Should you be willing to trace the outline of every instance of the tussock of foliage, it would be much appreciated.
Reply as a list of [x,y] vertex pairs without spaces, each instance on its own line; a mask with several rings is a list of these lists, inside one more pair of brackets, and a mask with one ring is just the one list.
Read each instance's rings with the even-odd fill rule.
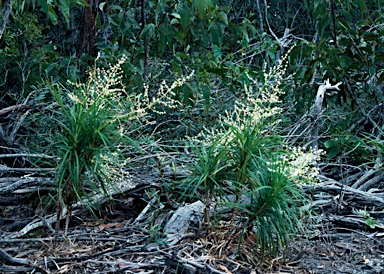
[[[165,113],[161,109],[175,107],[176,101],[172,99],[174,89],[187,81],[193,74],[177,80],[170,86],[163,82],[154,97],[149,98],[147,85],[141,94],[128,94],[124,88],[122,81],[123,72],[121,67],[127,59],[123,57],[116,64],[105,69],[96,68],[90,71],[87,83],[70,83],[66,85],[57,83],[51,86],[51,91],[59,107],[54,113],[54,120],[59,128],[55,135],[51,137],[56,143],[55,157],[60,159],[57,165],[57,199],[59,206],[69,206],[91,192],[95,194],[102,193],[108,197],[111,188],[115,188],[118,182],[125,181],[129,183],[131,175],[123,169],[129,161],[121,151],[140,151],[140,145],[134,137],[139,125],[150,123],[148,112],[153,111],[160,115]],[[89,208],[92,209],[92,204],[88,203]]]
[[[182,182],[186,190],[183,194],[194,196],[199,186],[203,189],[206,206],[206,221],[210,222],[210,208],[212,201],[226,201],[228,193],[235,193],[235,202],[223,202],[241,215],[240,219],[233,225],[242,227],[241,234],[256,233],[256,242],[260,247],[259,251],[255,250],[256,254],[276,253],[279,248],[285,246],[290,235],[303,231],[300,206],[305,203],[307,199],[299,187],[310,182],[317,182],[318,169],[313,165],[318,159],[319,152],[308,152],[300,148],[288,147],[280,136],[277,130],[283,112],[280,99],[282,94],[280,87],[286,68],[284,58],[279,65],[264,73],[265,82],[262,86],[255,79],[249,79],[251,84],[244,89],[241,98],[236,100],[234,107],[219,118],[217,126],[213,128],[207,128],[190,143],[198,157],[198,161],[194,165],[194,175]],[[244,238],[240,236],[239,249]]]

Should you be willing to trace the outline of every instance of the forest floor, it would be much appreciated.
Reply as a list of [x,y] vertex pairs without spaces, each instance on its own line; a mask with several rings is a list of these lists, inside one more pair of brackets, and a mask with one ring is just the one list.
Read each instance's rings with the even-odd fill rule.
[[[252,242],[251,238],[246,240],[240,256],[232,242],[224,242],[232,237],[229,230],[223,229],[207,237],[205,232],[195,230],[170,244],[165,241],[158,224],[152,223],[147,219],[135,222],[146,205],[139,196],[145,194],[136,192],[135,197],[117,196],[114,205],[101,206],[100,213],[103,218],[98,221],[85,211],[72,217],[66,236],[60,236],[55,240],[54,231],[49,224],[38,228],[22,237],[8,238],[4,236],[19,230],[38,216],[37,207],[28,203],[14,206],[0,207],[0,224],[2,236],[0,240],[0,273],[166,273],[221,273],[226,274],[233,273],[357,273],[384,273],[384,235],[374,231],[345,228],[329,221],[329,213],[325,211],[317,216],[316,225],[311,225],[308,229],[309,233],[304,237],[298,237],[290,242],[284,252],[274,257],[267,257],[262,261],[252,256],[252,252],[257,248]],[[159,220],[169,218],[171,213],[167,213]]]

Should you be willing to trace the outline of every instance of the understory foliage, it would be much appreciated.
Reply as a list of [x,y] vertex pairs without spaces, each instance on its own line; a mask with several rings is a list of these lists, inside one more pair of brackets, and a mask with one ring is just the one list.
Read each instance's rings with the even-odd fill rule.
[[[79,200],[90,191],[97,192],[101,190],[108,196],[108,184],[112,184],[118,176],[124,181],[124,173],[121,169],[123,163],[119,158],[120,154],[119,149],[124,137],[124,124],[132,118],[141,114],[144,110],[124,108],[124,102],[127,97],[121,85],[121,73],[119,69],[124,60],[123,59],[108,71],[92,70],[89,75],[89,81],[84,84],[80,83],[56,84],[50,88],[59,108],[55,113],[55,120],[60,129],[54,137],[57,144],[57,150],[55,154],[60,160],[57,166],[57,187],[58,203],[63,206],[70,205]],[[121,118],[126,118],[123,122]]]
[[114,65],[108,66],[105,70],[96,67],[89,72],[88,82],[82,83],[53,84],[50,89],[57,104],[53,118],[58,128],[50,140],[56,144],[54,154],[55,158],[59,159],[56,176],[57,180],[57,202],[59,208],[69,206],[78,201],[85,202],[91,211],[95,205],[93,200],[83,199],[87,194],[102,194],[109,197],[111,189],[130,183],[130,175],[123,169],[129,161],[122,152],[135,151],[140,152],[139,140],[134,136],[140,126],[151,123],[148,111],[154,112],[160,115],[165,113],[157,109],[175,108],[177,102],[172,100],[173,90],[177,87],[183,85],[192,75],[173,81],[172,85],[168,86],[165,81],[161,84],[156,96],[150,99],[147,87],[142,94],[128,94],[122,83],[122,66],[127,59],[123,57]]
[[[143,156],[161,176],[161,200],[175,193],[205,202],[205,217],[209,232],[214,233],[218,225],[225,223],[224,216],[231,212],[230,224],[237,235],[239,250],[247,236],[253,234],[259,247],[254,254],[274,253],[286,244],[290,236],[303,231],[301,206],[308,201],[300,187],[317,181],[319,171],[343,177],[341,163],[351,166],[362,166],[382,172],[381,160],[383,151],[384,88],[384,28],[383,1],[354,0],[262,1],[222,0],[157,0],[75,1],[19,0],[1,2],[0,24],[2,36],[0,40],[0,110],[17,105],[10,117],[2,112],[0,123],[0,152],[24,151],[54,156],[27,163],[38,168],[55,168],[56,191],[51,200],[57,204],[58,214],[80,200],[94,211],[94,202],[89,198],[97,194],[110,198],[111,190],[130,183],[132,174],[128,172],[136,157]],[[343,82],[339,92],[324,98],[323,111],[319,120],[319,148],[326,150],[328,166],[318,164],[321,152],[306,149],[311,122],[303,122],[312,105],[319,84],[328,78],[333,82]],[[156,224],[153,238],[157,237],[162,224]],[[173,178],[165,178],[167,168],[172,168]],[[168,161],[168,155],[178,155],[181,159]],[[5,21],[5,8],[10,10],[9,20]],[[289,141],[290,131],[298,134]]]
[[[280,88],[286,69],[286,60],[282,59],[279,64],[268,71],[264,71],[264,82],[260,83],[255,79],[250,78],[250,85],[246,85],[239,99],[235,100],[233,108],[225,112],[218,120],[217,127],[207,128],[193,140],[189,146],[193,148],[199,159],[194,164],[193,175],[182,182],[186,195],[194,195],[199,187],[203,190],[206,207],[205,218],[209,225],[211,213],[210,209],[212,201],[225,204],[231,209],[241,213],[234,224],[241,227],[241,235],[245,234],[256,233],[256,241],[260,248],[254,252],[263,256],[267,253],[276,253],[279,248],[286,245],[288,237],[303,231],[302,213],[299,206],[306,203],[307,199],[301,189],[302,185],[317,181],[318,169],[313,166],[319,158],[319,153],[287,146],[280,135],[279,123],[284,111],[281,100],[282,92]],[[229,193],[234,193],[235,201],[228,201]],[[239,242],[239,252],[243,238],[242,235]]]

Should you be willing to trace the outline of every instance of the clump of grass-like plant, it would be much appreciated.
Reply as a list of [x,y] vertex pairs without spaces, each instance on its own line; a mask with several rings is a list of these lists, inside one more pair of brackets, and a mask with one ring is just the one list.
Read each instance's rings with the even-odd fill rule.
[[224,195],[223,182],[227,176],[228,161],[225,147],[217,140],[211,144],[208,148],[204,147],[192,146],[193,151],[197,157],[197,161],[193,163],[193,174],[182,182],[184,190],[183,196],[196,197],[196,194],[201,188],[204,193],[205,207],[205,212],[204,216],[207,224],[208,232],[210,231],[210,209],[213,196],[220,196]]
[[[126,60],[122,59],[116,65],[106,70],[93,69],[90,73],[88,82],[84,84],[80,83],[70,83],[66,85],[57,83],[51,86],[51,91],[58,105],[58,109],[55,113],[55,120],[59,128],[54,138],[57,143],[56,155],[59,159],[56,176],[57,180],[57,195],[56,199],[57,205],[57,217],[59,222],[62,209],[68,209],[66,228],[68,224],[72,204],[80,200],[89,193],[102,193],[108,196],[110,188],[114,183],[117,176],[124,180],[124,173],[117,165],[122,162],[119,151],[119,146],[123,141],[123,121],[137,116],[139,112],[130,108],[126,109],[123,104],[127,97],[121,85],[121,73],[120,66]],[[85,200],[89,209],[93,208],[92,202]]]
[[[246,86],[240,99],[236,100],[234,106],[219,118],[216,127],[207,129],[195,138],[198,143],[197,153],[199,160],[195,165],[193,175],[186,179],[183,184],[203,188],[205,193],[214,193],[213,189],[224,190],[216,193],[218,197],[217,201],[228,201],[227,196],[231,193],[235,194],[235,202],[223,202],[230,207],[237,216],[232,216],[233,226],[238,228],[240,234],[239,249],[244,238],[244,233],[254,233],[258,248],[254,251],[263,256],[268,252],[276,252],[278,248],[286,245],[289,236],[301,231],[302,226],[300,206],[307,201],[300,188],[303,184],[315,181],[318,174],[316,169],[313,165],[319,154],[297,148],[288,147],[280,135],[279,124],[283,114],[280,85],[284,78],[286,67],[284,58],[280,64],[269,71],[264,71],[263,82],[258,82],[249,76],[250,84]],[[210,200],[205,196],[206,206],[210,206]],[[216,154],[206,153],[214,150]]]
[[106,69],[94,68],[89,74],[89,80],[85,83],[54,84],[50,88],[58,106],[54,118],[59,129],[53,138],[57,144],[55,155],[59,159],[56,176],[57,180],[56,188],[57,192],[57,217],[59,222],[62,209],[68,209],[66,226],[67,227],[72,204],[78,201],[85,203],[92,212],[95,205],[93,201],[84,197],[99,194],[108,197],[111,189],[118,187],[117,182],[129,183],[129,174],[123,169],[127,161],[122,154],[120,149],[129,147],[139,149],[137,141],[131,137],[136,130],[134,125],[140,123],[148,123],[147,116],[149,109],[163,115],[165,107],[174,108],[173,91],[176,87],[184,84],[192,75],[176,80],[170,87],[163,81],[156,95],[150,99],[148,95],[148,86],[144,86],[144,92],[140,94],[127,94],[122,83],[123,72],[121,66],[125,61],[125,56],[114,65]]
[[[243,185],[241,191],[242,199],[233,205],[239,211],[241,216],[247,216],[243,220],[240,240],[244,234],[248,235],[255,233],[255,241],[258,245],[260,254],[263,258],[266,253],[271,254],[275,254],[282,247],[286,246],[288,237],[303,232],[303,224],[301,219],[302,213],[300,207],[305,204],[308,198],[304,195],[297,183],[297,178],[290,173],[289,161],[279,159],[287,159],[284,153],[272,153],[269,157],[261,156],[253,156],[248,179],[249,183]],[[241,240],[238,247],[240,250]]]

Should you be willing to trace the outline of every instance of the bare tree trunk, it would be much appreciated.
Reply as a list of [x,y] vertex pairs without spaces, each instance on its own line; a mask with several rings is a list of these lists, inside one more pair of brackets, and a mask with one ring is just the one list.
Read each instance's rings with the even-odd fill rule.
[[[0,26],[0,39],[1,39],[7,23],[9,16],[11,12],[12,6],[12,0],[6,0],[5,3],[4,7],[4,11],[2,19]],[[3,2],[4,4],[4,1]]]
[[[147,37],[144,36],[144,67],[143,76],[144,80],[147,78],[148,74],[148,41]],[[142,26],[142,30],[145,28],[146,24],[146,18],[145,14],[146,10],[145,4],[145,0],[141,0],[141,12]]]
[[88,5],[88,6],[84,7],[82,17],[81,19],[80,30],[79,45],[78,54],[79,58],[82,54],[87,54],[94,57],[95,56],[94,45],[95,34],[96,32],[95,15],[92,8],[93,8],[93,0],[85,0]]

